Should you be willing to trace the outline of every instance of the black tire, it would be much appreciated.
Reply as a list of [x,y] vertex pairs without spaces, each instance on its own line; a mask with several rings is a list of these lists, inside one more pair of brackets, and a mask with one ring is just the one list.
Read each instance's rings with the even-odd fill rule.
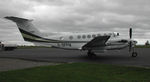
[[97,57],[95,56],[97,55],[93,52],[88,52],[87,54],[89,58]]
[[132,52],[132,57],[137,57],[138,53],[137,55],[137,52]]

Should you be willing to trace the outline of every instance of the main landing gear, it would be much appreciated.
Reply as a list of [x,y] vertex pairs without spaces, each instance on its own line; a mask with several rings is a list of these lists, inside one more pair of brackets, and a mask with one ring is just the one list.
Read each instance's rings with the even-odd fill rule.
[[92,58],[97,56],[96,55],[96,54],[90,50],[89,49],[87,53],[88,57]]

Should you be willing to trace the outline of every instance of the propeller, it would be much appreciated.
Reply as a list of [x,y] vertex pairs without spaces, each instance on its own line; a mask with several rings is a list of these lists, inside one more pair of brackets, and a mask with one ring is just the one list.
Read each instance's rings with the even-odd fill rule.
[[129,31],[129,35],[130,39],[129,44],[129,52],[131,52],[132,48],[132,28],[130,28]]
[[130,39],[132,39],[132,27],[131,29],[130,27],[129,32]]
[[129,31],[129,38],[130,36],[129,45],[129,52],[133,51],[132,52],[132,57],[136,57],[137,55],[137,51],[136,53],[134,49],[135,47],[134,46],[136,45],[137,41],[133,40],[132,37],[132,28],[130,28]]

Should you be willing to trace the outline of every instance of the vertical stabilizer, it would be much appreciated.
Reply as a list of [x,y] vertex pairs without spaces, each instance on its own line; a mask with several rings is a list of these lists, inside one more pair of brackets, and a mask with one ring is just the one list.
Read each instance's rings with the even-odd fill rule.
[[12,21],[16,23],[24,39],[24,40],[28,41],[30,39],[31,40],[32,39],[41,38],[42,35],[38,29],[36,29],[32,23],[33,20],[31,20],[23,18],[16,17],[10,16],[9,16],[5,17],[5,18]]

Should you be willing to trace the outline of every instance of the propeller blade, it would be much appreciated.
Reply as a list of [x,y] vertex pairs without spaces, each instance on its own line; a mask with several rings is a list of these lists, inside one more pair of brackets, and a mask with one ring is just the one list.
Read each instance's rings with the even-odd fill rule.
[[131,52],[132,48],[132,40],[131,42],[132,36],[132,28],[130,28],[129,31],[129,39],[130,37],[129,46],[129,52]]
[[132,28],[130,28],[129,33],[130,39],[132,39]]

